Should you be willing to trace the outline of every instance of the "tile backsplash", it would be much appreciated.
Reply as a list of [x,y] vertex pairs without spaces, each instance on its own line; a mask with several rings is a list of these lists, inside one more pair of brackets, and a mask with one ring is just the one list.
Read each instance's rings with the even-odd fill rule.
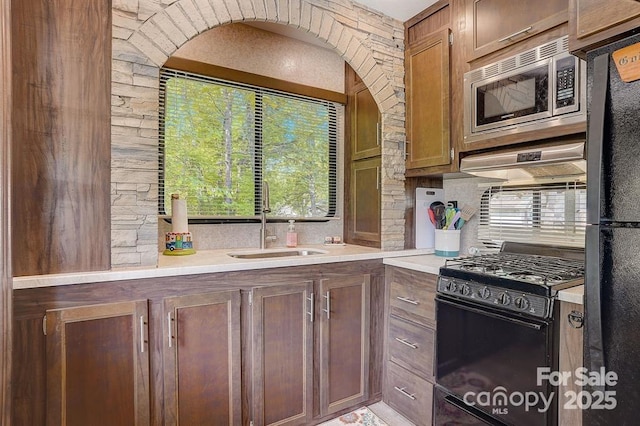
[[482,244],[478,242],[478,226],[480,202],[482,193],[481,186],[488,186],[491,180],[475,177],[457,177],[451,178],[444,178],[443,185],[445,197],[445,202],[450,201],[457,201],[460,209],[466,204],[474,206],[478,211],[463,227],[461,232],[460,251],[460,255],[467,255],[470,247],[477,247],[482,248]]

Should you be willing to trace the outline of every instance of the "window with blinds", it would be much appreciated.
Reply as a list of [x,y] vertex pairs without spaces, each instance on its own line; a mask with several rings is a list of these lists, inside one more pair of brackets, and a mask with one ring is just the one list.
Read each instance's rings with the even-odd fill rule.
[[499,246],[503,241],[528,242],[555,245],[583,247],[586,223],[586,184],[582,182],[562,182],[558,183],[512,186],[491,186],[482,193],[478,230],[478,240],[489,246]]
[[262,186],[265,181],[269,183],[271,217],[301,218],[323,218],[335,216],[336,206],[337,166],[337,113],[339,105],[331,102],[170,69],[162,68],[160,75],[160,123],[159,214],[170,214],[172,194],[177,193],[186,200],[190,217],[215,218],[254,218],[260,214]]

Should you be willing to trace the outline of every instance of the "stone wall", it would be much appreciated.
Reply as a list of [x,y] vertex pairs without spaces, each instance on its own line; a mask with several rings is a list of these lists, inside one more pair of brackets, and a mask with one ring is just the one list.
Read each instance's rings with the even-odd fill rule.
[[382,248],[389,250],[402,249],[404,245],[404,160],[403,156],[405,108],[404,98],[403,23],[346,0],[113,0],[112,129],[112,268],[156,265],[158,253],[158,227],[157,208],[158,180],[158,72],[163,63],[182,45],[204,31],[228,23],[258,20],[294,26],[307,31],[322,40],[355,69],[369,88],[382,113]]

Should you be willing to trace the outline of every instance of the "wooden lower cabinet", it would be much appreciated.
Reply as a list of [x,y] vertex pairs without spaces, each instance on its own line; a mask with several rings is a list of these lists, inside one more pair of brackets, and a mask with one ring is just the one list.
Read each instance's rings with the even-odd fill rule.
[[355,405],[367,399],[368,384],[369,336],[370,276],[366,274],[320,280],[319,291],[319,318],[320,410],[321,415],[330,414]]
[[252,392],[251,417],[254,425],[301,425],[310,421],[313,415],[313,308],[314,302],[313,281],[296,284],[288,284],[253,289],[251,299],[251,360]]
[[48,310],[46,314],[46,361],[47,367],[46,388],[46,425],[149,425],[149,375],[148,310],[147,300]]
[[165,425],[241,425],[241,374],[240,351],[240,291],[226,291],[164,298],[163,369]]
[[432,425],[433,390],[435,381],[435,301],[436,275],[429,274],[392,267],[386,267],[385,349],[383,399],[386,403],[417,425]]
[[[383,263],[377,260],[259,270],[18,290],[13,292],[15,311],[14,328],[12,425],[250,425],[314,425],[360,406],[378,401],[382,394]],[[43,335],[43,317],[47,318]]]
[[[47,377],[47,424],[58,425],[150,425],[149,335],[148,300],[48,310],[46,315]],[[240,372],[240,292],[236,290],[165,298],[163,305],[163,329],[150,331],[160,337],[163,359],[155,361],[163,367],[160,372],[164,390],[164,425],[241,425]]]
[[[369,354],[370,276],[366,274],[319,279],[314,292],[313,282],[252,289],[251,314],[251,348],[252,399],[251,408],[253,425],[298,425],[316,423],[318,419],[345,409],[356,407],[368,398]],[[314,378],[314,356],[319,374]],[[314,413],[314,401],[319,401],[319,411]]]
[[[566,302],[560,302],[560,309],[559,367],[560,372],[569,372],[572,378],[575,378],[576,369],[583,366],[583,334],[584,328],[580,319],[584,319],[584,305]],[[568,380],[566,385],[561,385],[558,391],[559,398],[558,403],[558,425],[582,426],[582,411],[577,409],[565,409],[564,406],[568,401],[571,405],[574,401],[569,400],[570,396],[565,394],[567,392],[575,392],[576,395],[583,389],[575,383],[575,380]]]

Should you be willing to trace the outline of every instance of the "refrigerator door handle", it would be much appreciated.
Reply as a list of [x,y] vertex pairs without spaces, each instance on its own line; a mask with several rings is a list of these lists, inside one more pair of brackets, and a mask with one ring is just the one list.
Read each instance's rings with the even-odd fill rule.
[[[585,256],[585,293],[586,339],[585,350],[588,351],[590,363],[586,367],[593,371],[598,371],[605,366],[605,359],[602,328],[600,239],[601,235],[599,224],[602,216],[601,205],[602,187],[603,183],[602,172],[603,147],[605,130],[609,76],[609,54],[603,54],[594,58],[592,92],[588,130],[587,177],[589,184],[587,188],[587,220]],[[604,386],[598,386],[593,389],[604,391]]]
[[587,146],[587,195],[587,224],[600,224],[601,215],[602,175],[603,148],[609,75],[609,54],[603,54],[594,58],[593,67],[593,79],[589,121],[587,132],[588,141]]
[[[600,369],[605,366],[602,326],[601,315],[602,317],[601,302],[601,285],[600,238],[600,226],[589,224],[586,228],[585,269],[585,319],[586,323],[585,332],[585,350],[589,355],[589,365],[584,365],[591,372],[601,371]],[[593,390],[605,391],[604,386],[594,386]]]

